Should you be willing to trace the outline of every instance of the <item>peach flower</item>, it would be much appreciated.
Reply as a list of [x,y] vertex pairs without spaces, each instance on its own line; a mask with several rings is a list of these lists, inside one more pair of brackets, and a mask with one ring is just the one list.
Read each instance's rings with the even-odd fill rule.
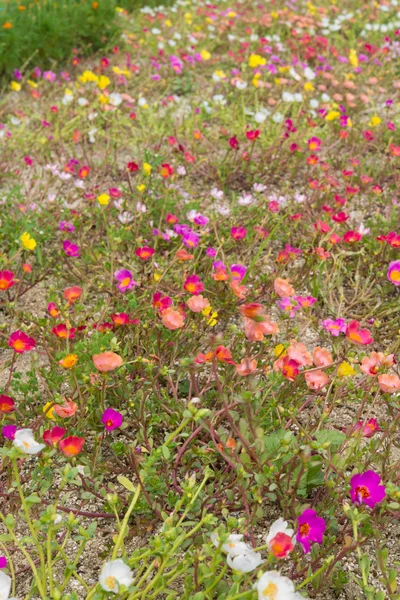
[[273,335],[279,332],[279,328],[276,322],[271,322],[269,317],[265,316],[263,321],[258,322],[248,318],[244,318],[245,324],[245,332],[246,338],[250,341],[261,341],[264,339],[264,335]]
[[101,372],[107,372],[112,371],[119,367],[123,364],[123,359],[117,354],[111,351],[107,351],[93,356],[92,359],[97,369]]
[[313,360],[315,366],[328,366],[332,364],[333,363],[333,359],[331,354],[328,349],[317,346],[318,347],[315,347],[312,354]]
[[290,281],[282,278],[277,278],[274,282],[274,289],[277,295],[281,297],[281,298],[285,297],[292,296],[294,295],[295,291],[293,287],[289,282]]
[[378,376],[378,380],[380,388],[383,392],[390,393],[394,393],[400,390],[400,379],[397,375],[383,374]]
[[325,387],[329,380],[328,375],[322,371],[318,370],[316,371],[312,371],[305,374],[305,378],[307,387],[313,390],[318,391]]
[[63,405],[54,405],[54,411],[59,417],[64,418],[68,418],[74,415],[78,409],[78,405],[70,399],[66,399]]
[[392,354],[386,356],[380,352],[371,352],[369,356],[363,357],[361,363],[361,370],[368,375],[375,376],[381,366],[389,367],[394,364],[394,355]]
[[312,357],[310,353],[304,344],[295,340],[291,340],[290,346],[287,349],[287,354],[290,358],[294,360],[300,365],[304,366],[308,365],[310,366],[313,364]]
[[233,280],[230,284],[230,286],[232,290],[235,295],[239,300],[243,300],[246,296],[247,292],[247,290],[246,286],[240,284],[240,282],[236,280]]
[[187,304],[187,305],[192,312],[197,313],[198,313],[205,309],[206,307],[210,306],[210,304],[207,298],[205,298],[201,295],[193,295],[188,299]]
[[257,366],[257,362],[255,359],[245,358],[241,360],[240,364],[237,364],[236,367],[237,373],[242,376],[247,376],[254,372],[256,370]]
[[184,323],[184,318],[180,312],[176,310],[171,307],[169,307],[162,311],[162,322],[165,327],[171,330],[175,330],[183,327]]

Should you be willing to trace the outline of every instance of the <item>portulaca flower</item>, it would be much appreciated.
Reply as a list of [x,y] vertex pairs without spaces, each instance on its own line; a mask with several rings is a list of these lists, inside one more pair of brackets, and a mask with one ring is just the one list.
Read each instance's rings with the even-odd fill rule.
[[266,538],[266,543],[268,546],[271,553],[277,558],[286,558],[292,551],[296,542],[294,538],[294,530],[288,527],[288,523],[284,519],[280,518],[271,525],[268,535]]
[[280,575],[280,573],[276,571],[269,571],[262,574],[255,586],[257,590],[259,600],[296,600],[302,597],[294,591],[294,583],[288,578]]
[[131,569],[121,559],[117,559],[105,563],[101,571],[99,578],[99,582],[103,590],[109,592],[118,593],[120,585],[123,585],[127,588],[133,583],[133,575]]
[[32,455],[39,453],[45,446],[45,444],[38,443],[34,438],[32,429],[21,429],[16,431],[13,443],[13,445],[24,453]]
[[123,101],[121,96],[119,93],[115,92],[114,92],[110,94],[109,99],[109,103],[113,106],[119,106],[122,102]]
[[12,582],[11,578],[7,574],[2,571],[0,571],[0,600],[8,600],[11,588],[11,582]]
[[210,192],[210,194],[213,198],[217,200],[221,200],[224,196],[224,192],[223,191],[218,189],[219,188],[212,188]]
[[304,76],[307,80],[311,80],[315,79],[316,76],[314,72],[310,67],[306,67],[304,70]]
[[252,571],[262,564],[263,564],[264,560],[262,558],[260,553],[257,553],[248,547],[247,551],[241,554],[234,556],[232,554],[228,554],[227,558],[227,562],[230,567],[236,571],[239,571],[243,573],[248,573]]

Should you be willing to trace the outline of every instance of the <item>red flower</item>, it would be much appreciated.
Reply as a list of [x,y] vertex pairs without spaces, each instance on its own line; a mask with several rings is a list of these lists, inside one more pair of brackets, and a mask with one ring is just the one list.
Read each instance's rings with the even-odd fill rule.
[[249,130],[251,131],[247,131],[246,134],[247,139],[253,141],[257,139],[260,135],[260,130]]
[[167,178],[173,175],[174,171],[173,167],[168,164],[169,163],[165,163],[161,165],[160,173],[163,178]]
[[6,395],[0,395],[0,414],[5,414],[12,413],[15,409],[15,405],[14,400],[10,397]]
[[62,339],[71,339],[75,338],[75,336],[76,328],[68,328],[66,324],[60,324],[55,327],[52,328],[52,332],[57,336]]
[[10,288],[17,283],[14,279],[14,274],[13,272],[8,270],[3,270],[5,271],[0,271],[0,291],[6,290]]
[[56,305],[56,304],[52,302],[48,304],[47,309],[48,313],[53,317],[55,318],[59,316],[60,315],[60,311]]
[[43,440],[47,445],[55,447],[57,444],[65,434],[67,430],[63,428],[58,426],[55,426],[54,428],[44,431],[43,436]]
[[63,454],[67,457],[73,457],[80,453],[82,449],[86,439],[80,437],[74,436],[70,436],[61,440],[59,443],[59,448]]
[[235,138],[234,136],[229,139],[229,144],[232,149],[237,150],[239,147],[239,143],[236,137]]
[[289,356],[285,356],[282,360],[282,373],[285,378],[291,381],[294,381],[296,377],[299,373],[299,364],[298,362],[294,360],[289,358]]
[[130,162],[127,164],[127,168],[129,172],[133,173],[137,171],[138,171],[139,167],[137,163],[134,162]]
[[19,330],[16,331],[12,333],[8,341],[9,347],[13,348],[15,352],[21,354],[32,349],[37,345],[34,339],[30,337],[25,333]]
[[191,294],[198,294],[204,291],[204,285],[201,281],[199,276],[195,275],[191,275],[186,278],[186,280],[184,284],[184,289]]
[[87,177],[90,173],[91,170],[89,166],[83,166],[79,169],[78,176],[82,179],[83,179]]
[[338,213],[333,215],[332,218],[335,222],[340,223],[342,223],[348,220],[349,216],[349,215],[344,212],[340,212]]
[[359,241],[362,239],[362,235],[360,233],[353,230],[350,230],[344,234],[343,239],[346,243],[354,243]]
[[155,250],[156,249],[145,246],[137,249],[136,248],[135,254],[140,258],[143,260],[147,260],[151,258],[155,252]]

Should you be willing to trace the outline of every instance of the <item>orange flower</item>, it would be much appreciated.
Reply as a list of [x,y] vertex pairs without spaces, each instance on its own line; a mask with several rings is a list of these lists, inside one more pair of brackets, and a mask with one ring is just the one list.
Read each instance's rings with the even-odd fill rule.
[[107,351],[93,356],[92,359],[97,369],[101,372],[107,372],[115,370],[123,364],[123,359],[117,354],[111,351]]
[[66,438],[59,441],[59,448],[63,454],[67,457],[73,457],[80,453],[82,449],[86,439],[80,437],[74,436],[70,436]]
[[77,364],[78,360],[78,356],[75,354],[69,354],[59,361],[60,365],[67,369],[71,369],[72,368]]
[[11,22],[5,22],[3,25],[3,29],[11,29],[13,26]]
[[247,294],[247,290],[246,286],[240,284],[240,282],[236,280],[235,280],[230,283],[230,287],[233,292],[238,299],[241,300],[245,299],[245,298]]
[[74,302],[79,299],[82,293],[82,288],[78,286],[73,286],[64,290],[64,297],[70,304]]
[[173,307],[169,307],[162,311],[162,322],[165,327],[171,330],[175,330],[183,327],[184,323],[184,318],[182,314],[178,311],[172,308]]
[[265,319],[261,322],[257,322],[249,318],[245,318],[245,332],[246,338],[250,341],[261,341],[264,339],[264,335],[273,335],[279,333],[279,328],[276,322],[271,322],[269,317],[265,315]]

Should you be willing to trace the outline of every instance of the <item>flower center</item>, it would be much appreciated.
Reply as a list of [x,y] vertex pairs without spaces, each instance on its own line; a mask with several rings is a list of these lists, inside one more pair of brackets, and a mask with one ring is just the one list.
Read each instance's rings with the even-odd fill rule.
[[309,524],[308,523],[304,523],[300,526],[299,530],[302,537],[306,537],[309,533],[311,528]]
[[14,344],[14,349],[16,350],[20,350],[24,349],[25,345],[23,341],[21,340],[16,340]]
[[124,287],[128,286],[130,283],[130,278],[128,277],[126,277],[121,281],[121,285]]
[[112,427],[113,425],[113,421],[110,419],[108,419],[106,423],[107,427]]
[[110,576],[105,579],[105,584],[108,589],[113,590],[115,586],[116,582],[115,577],[111,576]]
[[363,499],[371,497],[370,496],[370,492],[366,486],[358,486],[356,489],[356,493],[359,498],[363,498]]
[[263,590],[262,595],[265,597],[271,599],[269,600],[273,600],[277,597],[278,591],[278,587],[273,583],[268,583],[267,587]]

